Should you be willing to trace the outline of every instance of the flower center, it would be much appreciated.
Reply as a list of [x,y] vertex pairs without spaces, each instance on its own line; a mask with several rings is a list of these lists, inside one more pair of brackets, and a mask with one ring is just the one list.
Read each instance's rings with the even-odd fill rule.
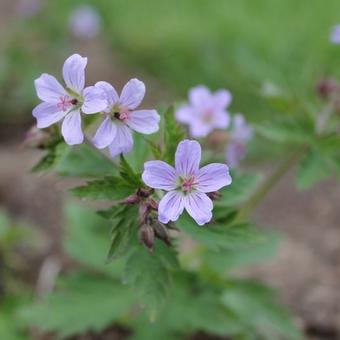
[[112,111],[112,116],[117,119],[124,122],[125,121],[129,118],[129,115],[131,111],[128,108],[120,106],[115,106]]
[[78,104],[78,99],[69,97],[70,96],[64,95],[59,98],[59,102],[57,103],[57,107],[61,110],[65,112],[68,111],[69,108]]
[[191,177],[183,179],[182,180],[181,187],[182,191],[186,193],[189,193],[196,187],[194,186],[198,184],[195,181],[195,179],[192,175]]
[[203,117],[203,121],[206,123],[210,123],[212,122],[214,117],[214,113],[210,110],[208,110],[204,112]]

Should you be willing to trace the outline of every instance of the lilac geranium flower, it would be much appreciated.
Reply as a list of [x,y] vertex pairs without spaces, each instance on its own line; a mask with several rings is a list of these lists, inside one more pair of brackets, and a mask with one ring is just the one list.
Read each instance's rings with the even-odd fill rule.
[[203,225],[211,220],[212,216],[213,203],[206,193],[217,191],[223,187],[231,184],[232,180],[229,174],[229,170],[227,165],[218,163],[213,163],[205,166],[200,169],[199,165],[201,158],[201,149],[200,145],[197,141],[185,140],[178,144],[175,156],[175,168],[162,161],[157,160],[149,161],[144,164],[144,171],[141,177],[145,183],[152,188],[165,190],[169,192],[160,200],[158,211],[160,222],[167,223],[170,221],[176,221],[185,208],[191,217],[196,221],[198,225]]
[[132,130],[145,134],[152,134],[159,130],[160,117],[156,110],[134,110],[139,106],[143,99],[145,94],[145,84],[137,79],[131,79],[124,87],[119,97],[113,86],[106,82],[101,81],[96,84],[96,88],[100,89],[105,91],[107,97],[108,105],[103,112],[104,116],[104,120],[99,127],[93,139],[95,146],[100,149],[108,147],[112,158],[121,153],[126,153],[130,152],[133,146]]
[[340,24],[336,25],[332,28],[332,30],[330,36],[330,41],[335,44],[340,44]]
[[66,86],[65,88],[58,82],[56,78],[48,74],[42,74],[35,82],[36,91],[38,96],[43,102],[34,108],[33,115],[37,120],[37,124],[38,128],[45,128],[63,119],[61,131],[66,143],[70,145],[79,144],[83,142],[84,137],[81,126],[81,112],[87,114],[91,114],[99,112],[106,108],[107,102],[104,92],[98,88],[92,86],[84,88],[85,84],[85,69],[87,62],[87,58],[82,57],[78,54],[74,54],[65,61],[63,68],[63,76]]
[[175,113],[176,118],[178,122],[189,125],[189,132],[192,137],[205,137],[216,128],[223,129],[228,127],[230,120],[229,114],[226,110],[230,103],[231,103],[232,97],[229,91],[225,90],[219,90],[212,94],[206,86],[198,86],[189,90],[189,103],[180,107]]
[[253,135],[253,131],[251,127],[247,123],[243,115],[241,114],[236,114],[233,119],[233,127],[230,133],[230,138],[229,142],[227,146],[226,157],[227,162],[232,169],[238,166],[241,160],[245,157],[246,153],[246,146],[247,142],[251,139]]
[[101,26],[101,19],[98,13],[94,7],[88,5],[84,5],[76,8],[71,14],[69,21],[70,28],[72,32],[76,37],[85,39],[94,38],[99,33]]

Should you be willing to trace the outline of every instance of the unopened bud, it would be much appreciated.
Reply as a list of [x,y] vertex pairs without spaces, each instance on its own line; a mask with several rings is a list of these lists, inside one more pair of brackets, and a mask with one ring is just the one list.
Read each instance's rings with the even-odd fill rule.
[[144,198],[148,198],[154,191],[154,190],[150,188],[151,189],[139,188],[136,193],[139,197]]
[[210,199],[214,201],[215,200],[216,200],[220,199],[222,195],[217,191],[213,192],[207,193],[207,195]]
[[49,141],[51,136],[50,135],[47,131],[39,129],[35,126],[33,126],[27,131],[23,144],[24,146],[34,148],[45,148]]
[[335,92],[339,90],[339,85],[337,81],[337,80],[330,78],[326,78],[319,81],[319,82],[316,87],[316,91],[319,95],[320,97],[327,98]]
[[153,224],[154,230],[157,238],[158,238],[170,246],[172,244],[168,229],[165,225],[157,221],[156,220]]
[[140,199],[137,195],[138,194],[134,194],[129,196],[121,202],[124,204],[130,205],[139,203]]
[[139,238],[140,242],[146,246],[150,251],[152,251],[154,246],[154,239],[155,235],[154,234],[154,230],[151,226],[147,224],[144,224],[140,227],[139,232]]

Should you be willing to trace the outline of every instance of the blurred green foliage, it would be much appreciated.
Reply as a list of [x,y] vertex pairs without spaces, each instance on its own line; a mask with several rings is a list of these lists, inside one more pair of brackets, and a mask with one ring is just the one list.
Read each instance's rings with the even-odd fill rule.
[[[252,0],[229,1],[221,0],[179,0],[167,1],[145,0],[137,1],[127,0],[99,1],[86,1],[96,7],[103,18],[102,36],[112,47],[113,57],[126,64],[136,65],[158,79],[160,83],[177,95],[184,97],[189,87],[202,83],[214,88],[221,87],[229,88],[234,95],[233,107],[257,119],[267,113],[273,113],[268,105],[258,94],[273,91],[296,99],[304,107],[312,107],[310,101],[315,102],[313,90],[317,80],[324,75],[339,75],[338,61],[340,57],[340,48],[328,42],[331,27],[339,21],[340,3],[336,0],[330,0],[325,3],[319,0],[284,1]],[[59,71],[63,60],[77,47],[69,31],[68,22],[71,10],[84,1],[47,1],[40,12],[31,18],[17,19],[8,29],[9,34],[4,42],[0,71],[1,91],[1,101],[16,110],[28,109],[36,101],[31,84],[42,70]]]

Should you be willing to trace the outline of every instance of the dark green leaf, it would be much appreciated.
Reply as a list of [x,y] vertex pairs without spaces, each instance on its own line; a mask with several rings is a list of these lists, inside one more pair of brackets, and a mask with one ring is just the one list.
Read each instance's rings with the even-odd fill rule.
[[110,325],[112,322],[121,320],[129,311],[133,303],[133,298],[127,287],[123,286],[119,283],[104,277],[81,273],[74,273],[71,275],[63,278],[59,283],[57,291],[52,293],[43,300],[30,307],[23,310],[21,316],[27,324],[36,326],[45,331],[55,331],[60,336],[65,338],[72,335],[89,331],[99,332]]
[[231,185],[223,188],[220,192],[223,196],[215,202],[216,207],[234,206],[239,204],[247,200],[255,190],[256,190],[261,178],[258,174],[240,174],[232,173],[232,181]]
[[171,283],[171,274],[178,266],[175,250],[166,246],[162,242],[157,242],[152,254],[148,253],[143,247],[139,246],[131,253],[126,263],[125,280],[136,292],[139,298],[141,305],[146,308],[151,319],[155,319],[157,313],[167,298]]
[[309,143],[312,141],[314,134],[314,125],[310,120],[305,117],[300,119],[296,118],[282,118],[282,119],[265,122],[260,125],[255,126],[257,133],[271,140],[281,143],[293,143],[302,144]]
[[223,293],[222,300],[223,304],[232,312],[237,316],[238,320],[246,326],[253,328],[255,333],[262,339],[269,340],[281,338],[289,340],[298,339],[302,339],[302,336],[295,326],[290,318],[288,313],[283,307],[278,304],[277,298],[273,292],[269,289],[260,284],[251,281],[235,280],[230,282]]
[[121,155],[120,158],[120,174],[123,180],[127,183],[132,187],[136,189],[140,188],[143,184],[141,180],[140,174],[136,174],[123,155]]
[[164,115],[165,124],[164,131],[164,151],[163,160],[171,164],[175,163],[174,162],[175,153],[178,143],[185,138],[185,132],[183,128],[179,125],[175,119],[174,112],[174,107],[170,106],[166,111]]
[[305,189],[309,188],[318,182],[326,178],[331,175],[330,165],[324,157],[317,152],[311,149],[304,157],[301,161],[299,165],[297,176],[297,183],[300,189]]
[[223,249],[243,249],[255,243],[263,242],[265,239],[264,235],[247,224],[243,223],[237,224],[208,224],[202,227],[198,226],[193,219],[186,214],[183,214],[179,221],[176,224],[180,230],[182,230],[191,236],[195,240],[201,243],[210,249],[216,250]]
[[59,161],[56,167],[57,173],[62,176],[89,177],[95,177],[109,175],[113,175],[117,173],[117,167],[115,164],[102,154],[100,150],[95,150],[87,144],[83,144],[72,148],[68,146],[66,151],[63,156]]
[[118,177],[108,176],[101,179],[95,180],[87,182],[87,184],[82,186],[76,187],[71,190],[74,195],[81,198],[87,198],[97,200],[115,200],[122,199],[130,195],[134,192],[134,188],[133,183],[130,183]]

